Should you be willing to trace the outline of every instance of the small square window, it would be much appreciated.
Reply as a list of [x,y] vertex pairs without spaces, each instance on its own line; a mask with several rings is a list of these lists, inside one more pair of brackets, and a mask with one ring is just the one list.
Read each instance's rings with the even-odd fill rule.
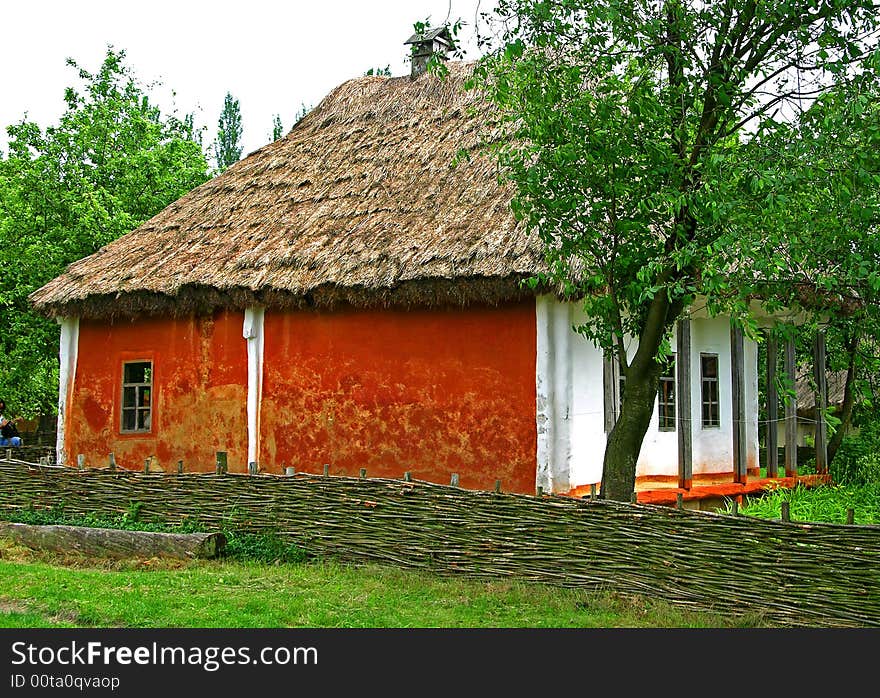
[[128,433],[151,432],[152,378],[152,362],[141,362],[128,362],[123,364],[123,373],[121,419],[121,432]]
[[702,428],[720,428],[720,410],[718,376],[718,354],[700,354],[701,366],[702,410]]
[[658,395],[658,403],[659,423],[658,427],[660,431],[675,431],[676,427],[675,390],[675,360],[674,356],[669,362],[663,375],[659,378]]

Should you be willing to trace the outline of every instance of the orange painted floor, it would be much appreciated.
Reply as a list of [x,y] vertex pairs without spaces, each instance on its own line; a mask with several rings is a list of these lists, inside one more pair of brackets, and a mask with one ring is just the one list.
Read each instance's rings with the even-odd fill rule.
[[[830,475],[803,475],[795,477],[763,478],[748,478],[746,483],[736,483],[732,482],[694,486],[689,489],[673,487],[641,490],[636,493],[638,503],[665,505],[676,505],[677,495],[681,493],[683,501],[723,498],[723,497],[740,499],[742,495],[755,494],[771,487],[793,488],[797,483],[808,487],[831,482]],[[590,485],[573,488],[565,495],[579,498],[590,495]]]

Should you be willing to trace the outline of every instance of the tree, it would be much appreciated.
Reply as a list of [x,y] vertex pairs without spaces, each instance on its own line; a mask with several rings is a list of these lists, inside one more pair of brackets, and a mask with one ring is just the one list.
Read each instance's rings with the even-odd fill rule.
[[390,77],[391,75],[390,64],[382,68],[369,68],[364,74],[364,76],[379,76]]
[[[619,418],[608,437],[604,459],[603,494],[611,499],[628,500],[634,487],[636,462],[651,415],[673,325],[700,295],[712,313],[727,312],[754,334],[748,303],[760,290],[770,307],[793,295],[793,256],[803,255],[812,237],[821,236],[823,248],[843,250],[826,216],[811,216],[826,199],[767,163],[769,150],[784,136],[797,145],[799,129],[782,129],[814,100],[857,75],[872,74],[862,64],[876,44],[877,4],[874,0],[784,0],[688,3],[681,0],[640,0],[629,4],[610,0],[501,0],[495,13],[500,43],[481,42],[490,50],[478,67],[472,85],[482,87],[498,108],[502,136],[494,146],[503,170],[516,186],[513,213],[543,241],[549,272],[531,280],[534,287],[556,287],[582,301],[589,321],[577,330],[613,355],[626,382]],[[797,202],[810,208],[796,211],[775,193],[786,186],[797,187]],[[811,267],[811,281],[819,290],[835,283],[826,270]],[[826,180],[839,196],[841,177]],[[628,357],[626,339],[631,337],[636,351]]]
[[218,131],[214,146],[215,167],[218,173],[222,172],[241,158],[242,148],[240,141],[242,133],[241,115],[239,101],[233,98],[228,91],[224,99],[224,105],[218,121]]
[[27,302],[28,294],[62,272],[68,264],[91,253],[150,218],[161,209],[207,179],[208,164],[191,116],[162,115],[125,62],[125,52],[109,48],[98,71],[92,74],[69,60],[83,86],[65,90],[65,109],[58,123],[44,130],[28,120],[9,127],[9,154],[0,161],[0,322],[5,330],[0,335],[0,393],[18,414],[52,413],[57,406],[58,374],[58,324],[32,313]]
[[281,119],[279,114],[275,114],[273,117],[272,140],[273,142],[279,140],[283,135],[283,128]]

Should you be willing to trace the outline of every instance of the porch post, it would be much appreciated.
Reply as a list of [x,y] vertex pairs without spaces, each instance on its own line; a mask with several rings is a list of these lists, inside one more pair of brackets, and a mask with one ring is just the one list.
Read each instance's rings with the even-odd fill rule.
[[260,460],[260,417],[263,377],[264,321],[265,309],[261,306],[252,306],[246,308],[244,312],[243,336],[246,340],[248,364],[247,416],[248,422],[248,463],[255,462],[259,464]]
[[817,473],[828,473],[827,448],[827,427],[825,411],[827,407],[826,349],[825,344],[825,334],[823,330],[818,330],[815,335],[813,351],[814,357],[814,374],[817,388],[816,401],[815,447],[816,451],[816,467]]
[[677,324],[676,388],[678,408],[677,415],[679,488],[690,489],[692,484],[692,417],[691,394],[691,335],[690,318],[681,318]]
[[[796,392],[786,401],[785,408],[785,477],[796,477],[798,468],[797,461],[797,400]],[[787,338],[785,344],[784,367],[788,385],[796,387],[796,359],[794,338]]]
[[767,332],[767,415],[766,446],[767,452],[766,473],[767,477],[774,478],[778,476],[778,393],[776,383],[777,361],[778,346],[776,338]]
[[747,463],[744,370],[744,345],[742,328],[736,325],[731,328],[731,384],[733,428],[733,452],[734,482],[745,483],[747,476]]

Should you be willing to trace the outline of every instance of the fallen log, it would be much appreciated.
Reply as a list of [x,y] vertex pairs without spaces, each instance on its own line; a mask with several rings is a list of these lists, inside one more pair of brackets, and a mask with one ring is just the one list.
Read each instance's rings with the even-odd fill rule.
[[140,558],[167,557],[179,559],[209,559],[217,557],[225,547],[227,538],[221,533],[168,533],[58,525],[35,525],[5,522],[0,522],[0,536],[32,549],[66,553],[75,552],[95,557],[110,558]]

